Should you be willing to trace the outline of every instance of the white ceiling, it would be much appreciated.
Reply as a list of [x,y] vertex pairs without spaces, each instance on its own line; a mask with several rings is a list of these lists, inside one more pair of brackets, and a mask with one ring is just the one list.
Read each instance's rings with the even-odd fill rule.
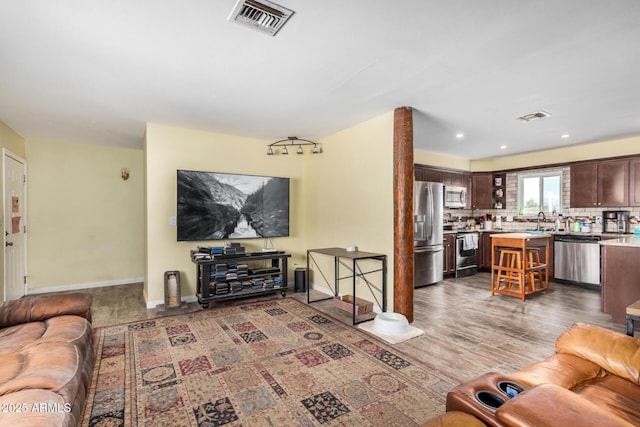
[[[24,137],[61,141],[105,144],[141,148],[145,123],[153,122],[275,141],[292,135],[316,140],[404,105],[414,107],[414,143],[417,148],[472,159],[509,155],[554,147],[640,135],[640,0],[321,0],[278,0],[280,4],[296,12],[275,38],[227,21],[236,0],[0,0],[0,119]],[[539,110],[547,111],[553,116],[536,122],[522,123],[514,117]],[[459,140],[454,136],[460,131],[466,136]]]

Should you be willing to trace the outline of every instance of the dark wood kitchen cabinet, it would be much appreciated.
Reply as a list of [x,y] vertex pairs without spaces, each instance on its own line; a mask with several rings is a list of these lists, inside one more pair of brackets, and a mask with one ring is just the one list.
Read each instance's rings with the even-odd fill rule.
[[472,178],[472,197],[471,204],[473,209],[492,209],[493,193],[493,174],[488,172],[487,173],[481,172],[483,173],[473,173]]
[[486,232],[479,233],[478,256],[478,268],[485,270],[490,270],[491,266],[491,235],[496,233]]
[[596,205],[597,201],[597,174],[598,166],[596,162],[591,163],[575,164],[570,167],[570,205],[572,208],[581,207],[591,207]]
[[445,275],[455,273],[456,263],[456,233],[444,234],[444,256],[443,269]]
[[452,186],[463,187],[468,188],[469,184],[469,180],[470,174],[461,173],[453,172],[443,172],[443,183],[446,187],[448,185]]
[[640,263],[637,262],[640,256],[640,248],[631,246],[601,245],[601,291],[602,311],[611,314],[613,323],[620,324],[624,324],[626,315],[626,306],[631,304],[640,299]]
[[629,206],[640,206],[640,158],[634,158],[629,160]]
[[446,169],[419,164],[414,164],[414,176],[416,181],[425,181],[442,183],[446,186],[450,186],[463,187],[467,189],[467,202],[465,208],[472,209],[471,202],[472,174],[469,172]]
[[616,160],[602,161],[598,163],[598,198],[599,206],[611,207],[612,206],[629,206],[629,160]]
[[415,181],[420,181],[435,182],[442,183],[443,181],[443,175],[442,171],[437,170],[430,168],[416,165],[414,168]]
[[630,163],[628,159],[621,160],[610,160],[595,162],[578,163],[571,166],[570,189],[570,207],[575,208],[604,207],[616,207],[629,206],[629,171]]

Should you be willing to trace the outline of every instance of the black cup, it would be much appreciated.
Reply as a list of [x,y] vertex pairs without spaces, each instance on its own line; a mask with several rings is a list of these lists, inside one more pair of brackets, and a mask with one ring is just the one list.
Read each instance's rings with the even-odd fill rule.
[[505,399],[492,392],[488,391],[480,391],[475,394],[476,399],[482,404],[490,409],[494,410],[501,406],[501,405],[505,403]]

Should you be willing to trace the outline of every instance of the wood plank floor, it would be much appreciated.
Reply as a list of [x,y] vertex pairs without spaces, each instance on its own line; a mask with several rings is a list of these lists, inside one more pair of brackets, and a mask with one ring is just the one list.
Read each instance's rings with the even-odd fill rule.
[[[502,296],[490,296],[490,273],[479,273],[473,276],[446,280],[438,284],[417,289],[414,293],[414,321],[411,325],[425,331],[424,335],[396,345],[397,349],[409,354],[435,369],[451,381],[442,388],[455,385],[490,371],[511,372],[520,369],[553,353],[555,338],[574,322],[583,322],[602,326],[624,333],[624,325],[614,325],[610,320],[610,316],[600,311],[600,291],[551,282],[549,294],[534,295],[523,302],[517,298]],[[162,307],[151,310],[145,308],[141,283],[88,290],[94,294],[93,315],[94,327],[149,318],[163,314]],[[331,301],[312,303],[313,307],[349,324],[352,316],[334,307]],[[191,303],[184,306],[183,311],[199,310],[199,304]],[[306,293],[290,293],[293,297],[306,302]],[[272,294],[267,298],[274,298],[280,294]]]

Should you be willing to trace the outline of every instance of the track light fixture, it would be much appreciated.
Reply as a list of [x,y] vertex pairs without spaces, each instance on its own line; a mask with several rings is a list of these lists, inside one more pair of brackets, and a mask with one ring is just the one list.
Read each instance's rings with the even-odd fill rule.
[[291,147],[295,145],[299,145],[296,151],[297,154],[304,154],[303,146],[309,145],[313,145],[312,154],[319,154],[320,150],[317,143],[312,141],[298,138],[298,137],[293,136],[291,137],[287,137],[287,139],[277,141],[268,145],[267,155],[272,155],[278,153],[273,147],[282,147],[280,154],[288,155],[288,148],[286,147]]

